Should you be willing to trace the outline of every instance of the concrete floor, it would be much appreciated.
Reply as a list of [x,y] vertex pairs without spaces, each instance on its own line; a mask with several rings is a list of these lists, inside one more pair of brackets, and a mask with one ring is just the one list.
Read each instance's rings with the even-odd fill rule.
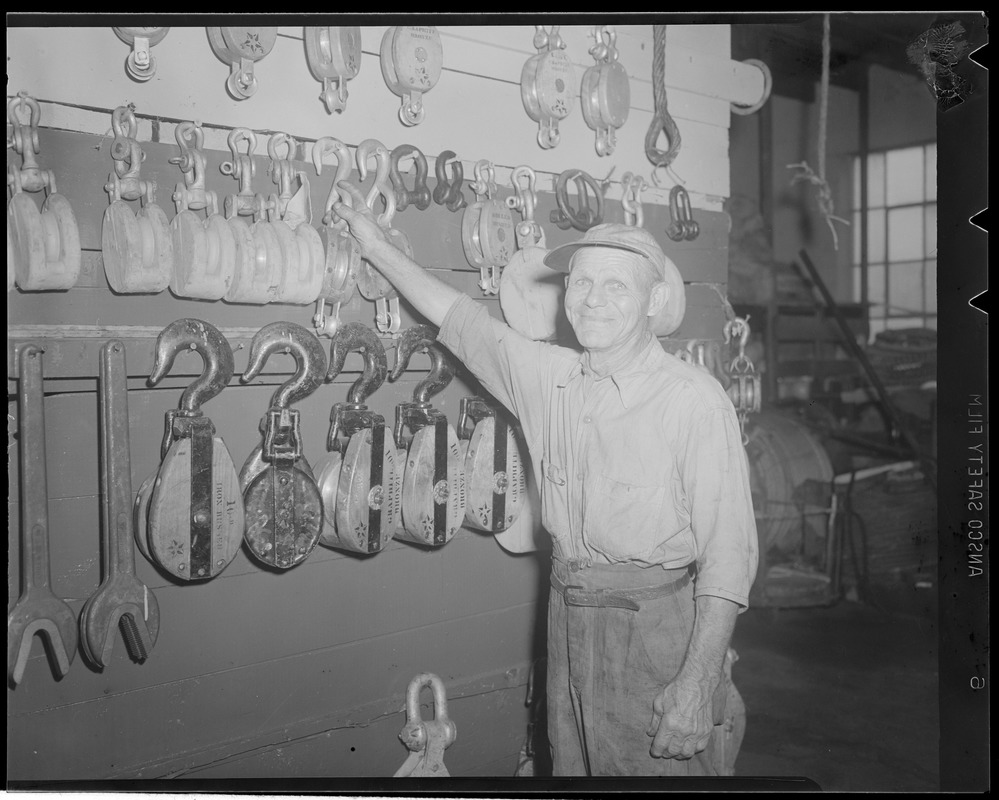
[[881,589],[871,598],[877,605],[841,601],[834,606],[802,609],[748,609],[738,621],[733,644],[740,657],[732,672],[747,707],[747,729],[736,766],[737,776],[796,776],[810,778],[826,791],[938,791],[938,642],[936,605],[933,590]]

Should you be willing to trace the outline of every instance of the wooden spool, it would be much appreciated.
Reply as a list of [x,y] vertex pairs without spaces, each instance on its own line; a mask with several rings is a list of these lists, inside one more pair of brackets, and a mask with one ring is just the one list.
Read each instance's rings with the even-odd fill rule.
[[65,290],[73,287],[78,279],[81,263],[81,254],[78,225],[69,201],[60,194],[52,194],[47,197],[39,211],[33,199],[24,192],[17,192],[8,203],[8,253],[12,248],[16,255],[12,260],[8,255],[8,266],[14,265],[16,284],[24,291]]
[[[239,480],[229,452],[221,438],[215,436],[210,439],[211,453],[205,462],[210,464],[210,483],[203,487],[206,495],[200,512],[192,514],[192,454],[195,438],[182,438],[175,441],[164,458],[155,481],[148,509],[148,541],[153,557],[168,572],[184,580],[198,580],[212,578],[226,568],[237,553],[244,534],[244,509]],[[208,536],[206,542],[198,527]],[[208,515],[207,521],[198,515]]]
[[191,210],[183,210],[176,215],[171,223],[171,229],[175,260],[175,266],[169,287],[176,296],[214,300],[219,300],[227,294],[233,281],[236,268],[236,240],[233,230],[219,214],[213,214],[203,221]]
[[168,220],[164,211],[154,203],[148,203],[135,215],[127,202],[114,199],[105,211],[102,228],[102,250],[106,276],[113,291],[120,293],[159,293],[168,286],[173,272],[173,241]]

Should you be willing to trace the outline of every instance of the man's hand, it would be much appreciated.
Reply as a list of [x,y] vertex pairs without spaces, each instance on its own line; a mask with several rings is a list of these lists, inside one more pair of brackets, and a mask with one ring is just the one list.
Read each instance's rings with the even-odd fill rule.
[[370,260],[378,253],[378,248],[383,248],[387,245],[392,246],[384,230],[378,224],[375,214],[367,207],[364,197],[356,186],[345,180],[339,182],[338,186],[348,192],[352,200],[353,208],[342,202],[333,203],[332,209],[335,214],[347,222],[351,234],[358,243],[362,256]]
[[658,758],[664,757],[685,760],[704,750],[708,745],[713,727],[711,699],[714,691],[709,691],[698,682],[678,679],[666,685],[653,702],[653,715],[647,734],[654,737],[650,750],[652,756]]

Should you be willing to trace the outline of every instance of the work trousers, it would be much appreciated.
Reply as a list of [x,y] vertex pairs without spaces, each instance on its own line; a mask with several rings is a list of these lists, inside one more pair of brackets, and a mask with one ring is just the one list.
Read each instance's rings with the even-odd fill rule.
[[[654,739],[646,734],[653,716],[653,700],[680,670],[694,626],[693,581],[672,595],[642,602],[638,611],[619,608],[567,606],[561,592],[551,589],[548,619],[548,671],[547,690],[549,738],[552,750],[554,776],[683,776],[720,774],[712,738],[706,750],[687,760],[653,757],[649,751]],[[573,571],[562,561],[553,559],[553,572],[564,584],[581,586],[586,589],[628,589],[670,583],[684,576],[686,569],[639,568],[629,565],[593,565]],[[715,693],[715,705],[724,705],[724,686]],[[723,708],[714,708],[713,715],[719,722]]]

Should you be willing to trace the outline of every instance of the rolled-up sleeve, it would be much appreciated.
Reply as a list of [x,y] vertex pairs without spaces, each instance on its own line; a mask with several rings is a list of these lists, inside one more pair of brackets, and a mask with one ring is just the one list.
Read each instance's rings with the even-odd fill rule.
[[545,378],[552,346],[526,338],[502,322],[491,317],[483,305],[463,295],[450,308],[441,325],[437,338],[459,359],[490,393],[518,418],[529,442],[536,440],[540,435],[543,416]]
[[739,425],[733,409],[713,403],[694,413],[680,460],[681,477],[690,508],[691,524],[698,552],[695,596],[710,595],[722,597],[738,603],[741,611],[748,607],[749,592],[756,575],[758,560],[758,541],[749,480],[749,467]]

